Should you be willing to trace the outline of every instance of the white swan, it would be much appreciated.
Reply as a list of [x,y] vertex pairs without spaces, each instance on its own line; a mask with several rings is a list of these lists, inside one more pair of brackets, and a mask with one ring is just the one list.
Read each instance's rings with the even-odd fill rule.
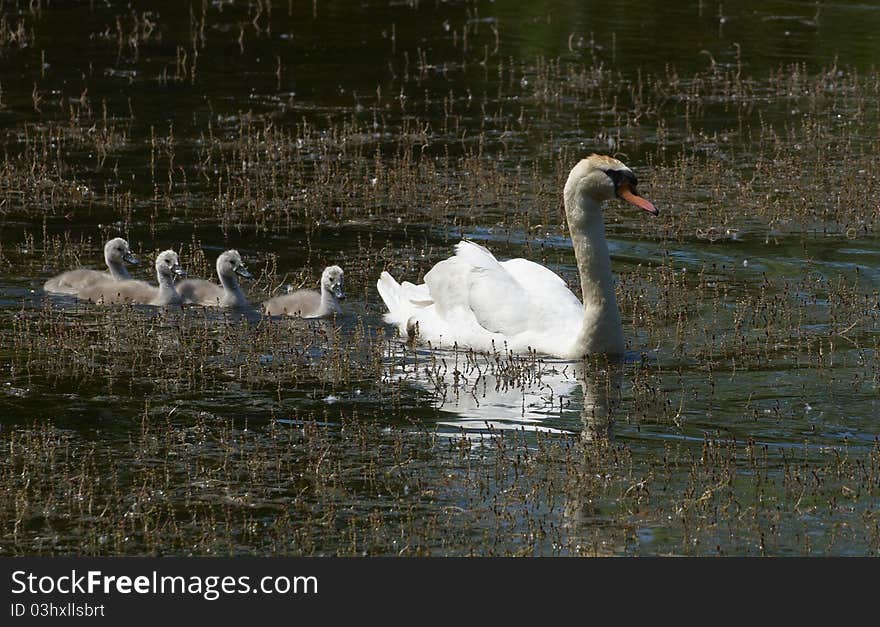
[[222,285],[200,279],[190,279],[183,281],[177,286],[177,290],[185,303],[197,304],[207,306],[232,307],[244,308],[249,306],[248,300],[240,288],[236,275],[252,279],[252,275],[247,269],[239,253],[235,250],[228,250],[221,254],[216,260],[216,270]]
[[654,205],[636,194],[637,179],[630,169],[617,159],[595,154],[582,160],[572,169],[564,188],[564,201],[568,225],[580,276],[583,303],[570,291],[561,278],[546,267],[524,259],[514,259],[499,263],[486,248],[468,241],[457,243],[455,256],[438,263],[426,274],[424,284],[399,283],[389,274],[383,271],[376,286],[388,309],[385,320],[399,328],[401,334],[437,345],[469,347],[479,350],[535,351],[568,359],[575,359],[591,353],[623,354],[625,347],[620,316],[616,301],[601,206],[604,201],[618,197],[654,215],[659,214]]
[[304,318],[320,318],[341,312],[339,300],[345,298],[343,287],[344,272],[338,265],[328,266],[323,272],[320,283],[320,292],[309,289],[300,289],[287,294],[272,298],[264,302],[262,306],[267,315],[283,315],[296,316]]
[[124,281],[132,278],[123,262],[138,265],[138,260],[131,252],[128,242],[122,238],[118,237],[110,240],[104,245],[104,258],[109,272],[81,268],[67,271],[47,280],[44,285],[44,290],[48,292],[66,294],[76,294],[81,289],[92,284],[109,280]]
[[110,304],[128,303],[145,304],[160,306],[165,305],[182,304],[182,299],[175,289],[174,282],[178,276],[185,276],[185,272],[181,269],[178,256],[173,250],[167,250],[160,253],[156,258],[155,265],[158,283],[158,288],[143,281],[119,281],[107,280],[89,285],[79,290],[77,294],[79,298],[97,303]]

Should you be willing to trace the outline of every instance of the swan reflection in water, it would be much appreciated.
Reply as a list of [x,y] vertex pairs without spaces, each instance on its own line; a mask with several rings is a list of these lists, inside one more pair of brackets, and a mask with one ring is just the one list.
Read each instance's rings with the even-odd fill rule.
[[610,436],[615,411],[619,404],[622,375],[622,365],[603,356],[590,357],[579,361],[565,361],[539,358],[535,356],[493,355],[456,351],[434,351],[422,364],[413,364],[408,376],[416,386],[430,393],[434,407],[449,415],[438,421],[440,425],[452,428],[467,436],[478,436],[488,431],[521,430],[563,434],[579,434],[587,440]]

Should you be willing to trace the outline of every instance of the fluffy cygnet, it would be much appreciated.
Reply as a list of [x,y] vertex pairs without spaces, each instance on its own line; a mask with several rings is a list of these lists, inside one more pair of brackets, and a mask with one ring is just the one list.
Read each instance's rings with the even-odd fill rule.
[[171,250],[166,250],[158,255],[155,262],[158,286],[154,286],[142,281],[115,281],[109,280],[88,286],[78,291],[78,296],[83,299],[98,303],[111,304],[127,303],[146,304],[159,306],[164,305],[182,304],[182,299],[175,289],[174,282],[177,277],[186,275],[180,265],[177,253]]
[[177,286],[177,290],[184,302],[206,306],[233,307],[245,308],[249,305],[246,297],[240,288],[236,275],[248,278],[253,278],[242,261],[240,254],[235,250],[228,250],[220,255],[216,262],[216,270],[222,285],[200,279],[191,279],[183,281]]
[[46,281],[43,289],[48,292],[66,294],[77,294],[79,290],[96,283],[110,280],[121,281],[126,281],[132,278],[124,264],[138,264],[137,258],[131,253],[129,245],[125,239],[119,237],[109,240],[104,246],[104,258],[109,272],[83,268],[66,271]]
[[320,291],[308,289],[300,289],[287,294],[271,298],[263,303],[263,309],[267,315],[286,315],[307,318],[317,318],[326,317],[341,311],[339,301],[345,298],[343,287],[344,272],[339,266],[335,265],[326,268],[323,272],[320,283]]

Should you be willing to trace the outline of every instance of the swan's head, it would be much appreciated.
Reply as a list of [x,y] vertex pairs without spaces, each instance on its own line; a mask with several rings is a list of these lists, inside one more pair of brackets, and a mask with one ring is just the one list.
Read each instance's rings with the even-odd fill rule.
[[123,261],[135,265],[139,263],[138,259],[131,252],[128,242],[120,237],[109,240],[105,245],[104,250],[105,261],[109,264],[121,264]]
[[186,272],[181,267],[177,253],[172,250],[166,250],[157,255],[155,262],[155,266],[158,276],[170,278],[173,282],[174,277],[181,277],[186,276]]
[[333,293],[336,298],[341,300],[345,298],[343,286],[344,273],[340,266],[334,265],[328,267],[323,271],[321,279],[321,286],[322,290],[327,290]]
[[252,274],[247,269],[238,251],[234,250],[228,250],[219,256],[216,263],[216,269],[219,277],[224,277],[233,278],[236,274],[245,278],[252,278]]
[[638,195],[637,190],[638,181],[634,173],[621,161],[605,155],[592,154],[587,158],[580,161],[571,171],[566,183],[564,192],[567,206],[572,210],[583,211],[589,204],[578,202],[581,198],[586,197],[596,201],[593,206],[599,206],[602,202],[617,197],[654,215],[658,215],[659,212],[650,201]]

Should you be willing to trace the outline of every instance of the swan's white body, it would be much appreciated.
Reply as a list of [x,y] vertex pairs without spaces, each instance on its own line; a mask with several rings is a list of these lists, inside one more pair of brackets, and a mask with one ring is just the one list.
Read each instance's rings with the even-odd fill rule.
[[122,238],[113,238],[104,245],[104,258],[109,272],[83,268],[66,271],[46,281],[44,285],[44,290],[52,293],[69,294],[76,295],[81,289],[94,284],[110,280],[119,281],[127,281],[132,279],[124,263],[138,264],[138,260],[132,255],[128,242]]
[[79,290],[77,294],[79,298],[97,303],[110,304],[129,303],[154,305],[158,306],[169,305],[180,305],[183,301],[175,289],[174,282],[176,277],[185,274],[181,268],[177,254],[171,250],[166,250],[158,255],[155,262],[158,286],[154,286],[142,281],[119,281],[107,280],[89,285]]
[[459,242],[453,257],[437,263],[425,276],[425,284],[399,283],[387,272],[382,273],[376,287],[388,309],[385,320],[397,327],[402,335],[448,347],[455,345],[486,351],[492,350],[522,352],[531,350],[573,360],[592,353],[623,354],[625,347],[620,316],[616,301],[601,206],[604,201],[617,196],[656,215],[657,211],[652,204],[635,193],[636,178],[624,164],[610,157],[593,155],[578,163],[570,173],[564,191],[566,214],[581,281],[583,303],[574,295],[561,278],[546,267],[524,259],[499,262],[486,248],[468,241]]
[[338,265],[328,267],[323,271],[320,284],[320,292],[309,289],[300,289],[265,301],[262,306],[267,315],[285,315],[306,318],[319,318],[326,317],[341,311],[339,300],[344,298],[343,285],[344,272]]
[[228,250],[217,257],[216,268],[221,285],[200,279],[189,279],[181,282],[176,289],[185,303],[231,308],[247,308],[249,304],[247,298],[240,288],[236,275],[253,278],[245,266],[239,253],[235,250]]

